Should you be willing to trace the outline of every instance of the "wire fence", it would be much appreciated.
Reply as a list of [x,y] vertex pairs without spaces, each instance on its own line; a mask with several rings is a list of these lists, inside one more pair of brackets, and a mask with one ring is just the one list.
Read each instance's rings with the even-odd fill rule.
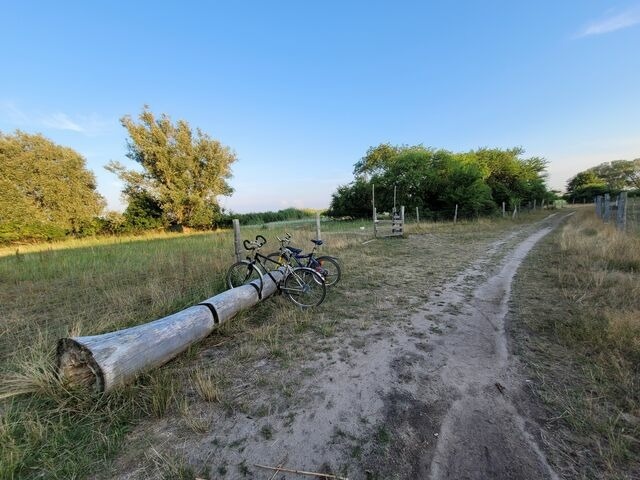
[[602,195],[595,197],[595,204],[596,214],[606,223],[614,223],[619,230],[631,233],[640,234],[640,198],[634,197],[628,197],[627,192],[622,192],[613,198],[608,194]]

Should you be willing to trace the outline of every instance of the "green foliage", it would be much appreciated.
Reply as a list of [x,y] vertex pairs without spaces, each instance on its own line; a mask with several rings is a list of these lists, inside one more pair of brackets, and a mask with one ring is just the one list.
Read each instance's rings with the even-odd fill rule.
[[331,206],[327,214],[334,217],[350,216],[357,218],[363,218],[370,217],[372,213],[372,193],[371,182],[367,181],[362,178],[358,178],[350,184],[339,186],[336,192],[332,194]]
[[129,203],[123,215],[124,222],[123,225],[126,230],[137,231],[163,228],[164,226],[162,209],[158,201],[144,191],[132,192],[129,196]]
[[28,134],[17,130],[13,135],[0,133],[0,242],[59,239],[68,234],[85,235],[95,232],[94,218],[102,211],[104,201],[97,192],[94,176],[86,167],[84,158],[72,149],[55,144],[40,134]]
[[241,225],[258,225],[273,222],[298,220],[315,216],[315,211],[311,210],[291,208],[287,208],[279,211],[254,212],[244,214],[228,213],[219,218],[215,225],[222,227],[231,227],[233,219],[238,219]]
[[[141,165],[143,171],[129,170],[119,162],[110,162],[106,169],[118,175],[125,184],[124,194],[131,200],[139,201],[142,194],[148,208],[151,200],[161,208],[163,220],[166,224],[196,228],[210,228],[219,214],[217,195],[230,195],[233,191],[226,181],[231,175],[230,165],[236,161],[235,153],[197,128],[195,134],[187,122],[180,120],[174,124],[165,113],[158,118],[145,106],[137,124],[129,115],[120,119],[130,136],[127,157]],[[148,221],[155,216],[139,216],[132,213],[132,219]],[[141,205],[136,205],[133,210],[138,210]]]
[[578,173],[567,182],[567,195],[569,199],[576,201],[592,201],[595,196],[607,193],[616,194],[623,190],[640,189],[640,159],[630,160],[617,160],[610,162],[606,162],[586,170]]
[[550,200],[556,197],[546,189],[545,176],[546,160],[535,157],[527,159],[521,158],[523,151],[517,148],[507,150],[491,149],[482,149],[465,153],[456,153],[428,148],[421,145],[411,146],[395,146],[384,144],[369,149],[366,154],[355,166],[356,179],[351,184],[340,186],[333,195],[329,214],[333,216],[367,217],[371,215],[372,184],[375,185],[376,205],[379,211],[390,210],[393,205],[394,186],[397,191],[396,205],[403,205],[411,211],[416,207],[420,208],[422,218],[450,218],[457,204],[459,217],[474,217],[493,212],[503,201],[509,207],[535,201]]

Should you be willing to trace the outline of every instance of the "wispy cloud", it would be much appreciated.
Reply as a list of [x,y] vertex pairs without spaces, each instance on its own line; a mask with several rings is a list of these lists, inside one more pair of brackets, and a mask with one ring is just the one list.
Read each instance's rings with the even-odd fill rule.
[[608,33],[627,28],[640,24],[640,6],[635,6],[624,11],[616,13],[610,13],[606,16],[590,23],[584,27],[581,31],[577,33],[575,37],[578,38]]
[[78,132],[85,132],[85,129],[69,118],[69,116],[64,113],[55,113],[46,115],[41,118],[41,121],[44,126],[54,129],[61,130],[68,130]]
[[18,107],[15,103],[8,101],[0,101],[0,119],[11,124],[15,128],[41,128],[76,132],[88,136],[96,136],[106,132],[117,122],[107,120],[95,114],[87,115],[72,115],[62,112],[47,113],[26,111]]

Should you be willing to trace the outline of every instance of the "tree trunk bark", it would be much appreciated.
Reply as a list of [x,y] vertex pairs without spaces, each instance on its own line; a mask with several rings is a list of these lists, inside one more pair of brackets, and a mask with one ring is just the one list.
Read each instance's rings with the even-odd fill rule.
[[[86,386],[98,392],[107,392],[134,379],[140,373],[158,367],[172,359],[192,345],[208,336],[218,324],[229,320],[239,312],[258,303],[258,285],[250,284],[225,291],[198,304],[182,311],[149,323],[114,332],[92,336],[65,338],[58,341],[57,354],[57,363],[58,373],[65,383],[76,386]],[[269,276],[265,276],[262,294],[263,299],[269,297],[277,290],[277,286]],[[271,273],[277,281],[281,281],[283,274],[279,270]]]

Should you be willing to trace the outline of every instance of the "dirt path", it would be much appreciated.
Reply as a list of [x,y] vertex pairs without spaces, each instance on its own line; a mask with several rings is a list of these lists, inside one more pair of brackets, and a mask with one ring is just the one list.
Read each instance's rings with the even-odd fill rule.
[[[338,474],[353,479],[447,479],[558,479],[546,461],[534,438],[538,429],[519,413],[517,399],[525,381],[517,372],[517,365],[509,358],[504,326],[512,280],[520,264],[532,247],[564,219],[562,215],[553,215],[540,222],[513,230],[492,243],[454,279],[432,290],[426,303],[404,312],[403,321],[377,322],[372,318],[362,336],[340,339],[335,347],[291,369],[290,376],[300,378],[294,391],[286,392],[292,402],[276,402],[267,394],[255,393],[252,402],[269,405],[263,415],[218,413],[211,421],[213,428],[205,436],[186,436],[170,429],[169,423],[156,425],[155,438],[164,438],[178,454],[213,478],[271,478],[272,473],[253,466],[259,464]],[[397,270],[406,272],[403,281],[414,279],[410,254],[398,261]],[[377,290],[371,304],[397,301],[397,297],[385,298],[384,290]],[[119,478],[145,478],[144,472],[132,470]],[[264,361],[256,363],[255,371],[268,368]],[[386,305],[385,312],[396,310],[396,305]],[[407,304],[397,304],[397,309],[407,309]],[[275,478],[294,478],[281,473]],[[426,242],[424,237],[413,241]]]

